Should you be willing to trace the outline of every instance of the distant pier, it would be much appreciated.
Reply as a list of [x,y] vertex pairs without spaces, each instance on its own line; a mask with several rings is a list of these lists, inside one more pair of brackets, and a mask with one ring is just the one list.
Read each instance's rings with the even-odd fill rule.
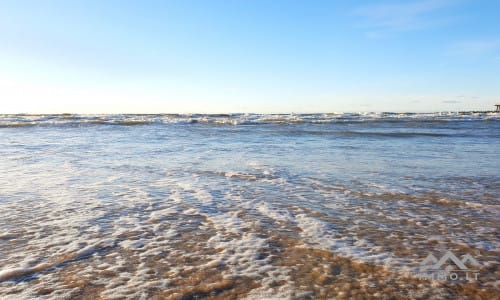
[[496,109],[495,111],[498,112],[500,112],[500,104],[497,104],[495,105]]

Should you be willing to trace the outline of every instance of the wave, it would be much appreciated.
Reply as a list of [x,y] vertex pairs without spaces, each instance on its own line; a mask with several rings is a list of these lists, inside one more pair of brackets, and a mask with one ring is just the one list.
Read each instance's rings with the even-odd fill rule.
[[454,134],[431,132],[407,131],[409,132],[382,131],[366,131],[344,130],[333,130],[335,131],[327,130],[289,130],[285,131],[281,130],[275,132],[279,134],[300,135],[326,136],[339,137],[382,137],[400,138],[423,137],[456,137],[458,136],[465,137],[470,135],[462,134],[458,135]]
[[133,120],[125,120],[119,121],[121,120],[115,121],[100,120],[96,121],[92,121],[89,123],[96,125],[112,125],[129,126],[144,125],[148,125],[152,123],[152,122],[147,121]]
[[0,128],[11,127],[56,126],[87,126],[108,125],[129,126],[159,124],[191,124],[245,126],[260,125],[284,125],[307,124],[333,124],[338,123],[343,124],[373,122],[402,123],[415,122],[419,123],[424,122],[482,121],[500,121],[500,112],[468,112],[412,113],[393,113],[385,112],[383,113],[334,113],[312,114],[121,114],[99,115],[76,115],[70,114],[30,115],[26,114],[0,115]]

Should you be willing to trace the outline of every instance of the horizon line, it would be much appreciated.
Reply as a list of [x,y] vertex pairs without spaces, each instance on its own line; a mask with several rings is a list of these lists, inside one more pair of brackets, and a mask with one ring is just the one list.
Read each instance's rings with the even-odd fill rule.
[[222,116],[241,115],[260,115],[305,115],[328,114],[363,114],[367,113],[408,114],[421,114],[444,113],[497,113],[500,111],[492,110],[442,110],[440,111],[353,111],[307,112],[268,112],[264,113],[260,112],[222,112],[214,113],[192,112],[170,112],[148,113],[117,112],[107,113],[79,113],[75,112],[53,113],[29,113],[25,112],[13,113],[4,113],[0,112],[0,115],[30,115],[34,116],[39,115],[58,115],[62,116],[73,115],[142,115],[218,115]]

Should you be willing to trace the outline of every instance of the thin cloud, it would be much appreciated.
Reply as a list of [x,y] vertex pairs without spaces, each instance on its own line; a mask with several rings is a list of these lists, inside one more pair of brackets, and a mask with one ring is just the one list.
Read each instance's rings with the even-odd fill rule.
[[437,18],[435,15],[436,12],[452,5],[458,1],[450,0],[423,0],[405,3],[392,3],[368,5],[359,7],[354,11],[355,15],[360,16],[362,19],[360,26],[366,30],[366,35],[373,38],[382,37],[392,33],[420,30],[437,26],[450,21],[443,18]]
[[451,46],[449,50],[450,54],[463,56],[474,57],[482,56],[488,54],[495,53],[500,47],[500,39],[477,39],[475,40],[469,40],[457,42]]

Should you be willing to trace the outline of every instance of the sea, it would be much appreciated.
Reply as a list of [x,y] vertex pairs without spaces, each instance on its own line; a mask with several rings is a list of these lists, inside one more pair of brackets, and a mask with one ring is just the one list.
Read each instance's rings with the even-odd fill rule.
[[497,299],[500,288],[500,112],[380,113],[276,114],[27,115],[0,115],[0,299],[447,299]]

